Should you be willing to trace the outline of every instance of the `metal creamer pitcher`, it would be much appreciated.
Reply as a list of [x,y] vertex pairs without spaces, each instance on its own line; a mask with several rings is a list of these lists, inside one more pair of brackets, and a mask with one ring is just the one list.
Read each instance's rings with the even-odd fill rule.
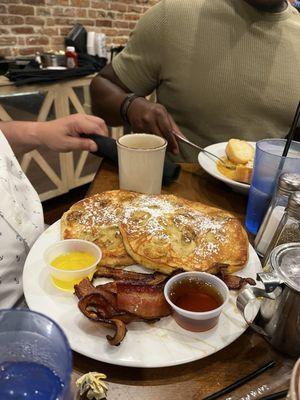
[[[300,243],[290,243],[277,246],[270,255],[270,272],[259,273],[257,278],[263,282],[265,289],[253,288],[247,288],[238,295],[237,302],[237,306],[243,315],[247,323],[257,332],[261,334],[278,350],[290,356],[295,358],[300,356]],[[247,305],[257,299],[261,300],[259,312],[252,323],[247,316]]]

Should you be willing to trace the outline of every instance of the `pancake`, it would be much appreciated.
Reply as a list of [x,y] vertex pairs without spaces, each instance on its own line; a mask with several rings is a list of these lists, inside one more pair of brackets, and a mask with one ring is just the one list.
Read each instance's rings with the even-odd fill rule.
[[61,220],[61,237],[64,239],[81,239],[90,241],[99,246],[102,251],[102,258],[99,265],[116,266],[123,266],[132,265],[134,262],[125,249],[119,229],[119,224],[123,214],[123,208],[128,201],[132,201],[138,194],[126,191],[116,190],[104,192],[82,200],[74,204],[63,216]]
[[247,235],[240,222],[230,213],[195,202],[190,201],[171,195],[150,196],[146,195],[139,195],[124,207],[124,217],[121,222],[120,229],[127,252],[138,263],[155,270],[169,274],[180,267],[186,271],[203,271],[211,273],[217,273],[219,264],[227,264],[230,273],[241,269],[246,263],[248,259],[248,242]]

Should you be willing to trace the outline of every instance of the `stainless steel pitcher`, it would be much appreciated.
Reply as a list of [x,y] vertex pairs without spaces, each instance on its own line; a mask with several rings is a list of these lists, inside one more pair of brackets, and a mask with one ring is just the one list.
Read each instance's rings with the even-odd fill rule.
[[[238,295],[237,302],[237,306],[244,316],[247,323],[257,332],[261,334],[278,350],[290,356],[295,358],[300,356],[300,243],[290,243],[277,246],[270,255],[270,272],[258,273],[258,279],[263,282],[265,289],[253,288],[247,288]],[[258,298],[261,302],[259,312],[252,323],[247,316],[247,305],[254,302]]]

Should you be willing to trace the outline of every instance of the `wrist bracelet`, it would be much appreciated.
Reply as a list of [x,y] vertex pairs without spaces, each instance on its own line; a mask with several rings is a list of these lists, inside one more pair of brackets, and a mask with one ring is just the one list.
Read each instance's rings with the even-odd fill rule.
[[130,122],[127,115],[128,111],[129,108],[132,102],[137,98],[142,97],[133,93],[131,93],[127,95],[123,101],[120,107],[120,113],[122,120],[126,123],[124,124],[130,125]]

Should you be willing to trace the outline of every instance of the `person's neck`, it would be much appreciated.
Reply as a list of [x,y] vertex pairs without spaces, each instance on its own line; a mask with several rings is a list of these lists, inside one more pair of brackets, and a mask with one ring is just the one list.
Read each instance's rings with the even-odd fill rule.
[[272,13],[278,13],[284,11],[288,6],[287,2],[288,1],[284,0],[279,4],[273,7],[262,7],[256,6],[253,4],[252,4],[251,0],[243,0],[245,1],[250,5],[260,11],[262,11]]

